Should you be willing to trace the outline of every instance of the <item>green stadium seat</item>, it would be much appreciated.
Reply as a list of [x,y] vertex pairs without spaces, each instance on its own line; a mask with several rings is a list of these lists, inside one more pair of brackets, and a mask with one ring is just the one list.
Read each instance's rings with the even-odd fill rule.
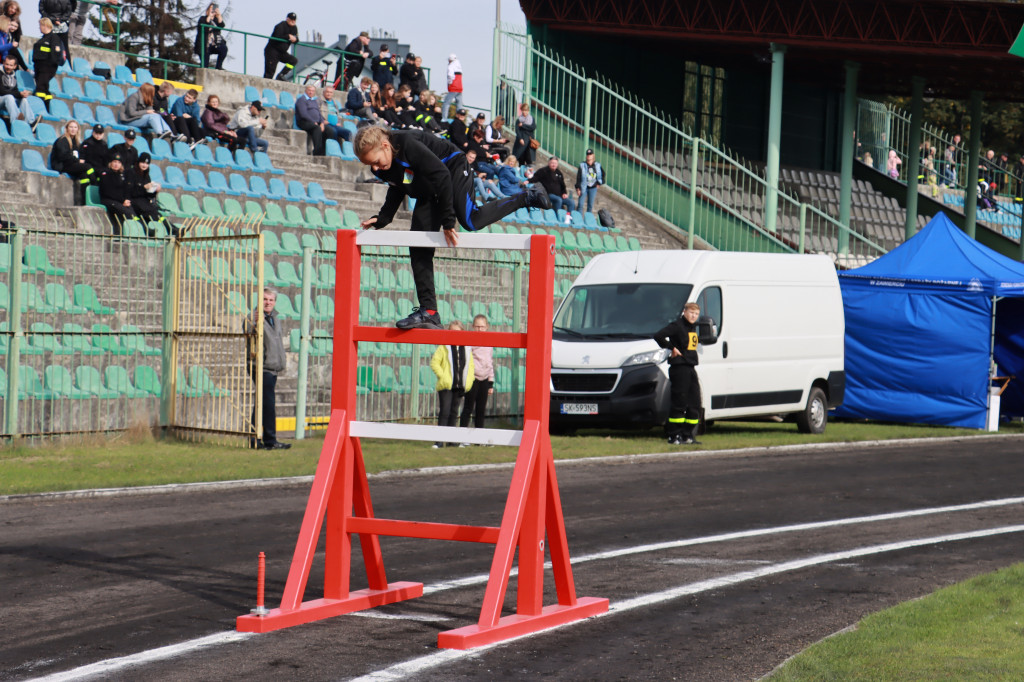
[[360,220],[358,216],[354,211],[347,209],[343,211],[344,224],[347,229],[360,229]]
[[135,366],[134,375],[134,384],[137,389],[153,396],[160,396],[162,392],[161,384],[157,373],[154,368],[144,365]]
[[[54,329],[50,324],[41,322],[31,323],[29,335],[27,333],[28,348],[37,350],[39,353],[48,352],[55,355],[69,355],[74,353],[73,349],[64,348],[58,339]],[[32,353],[31,349],[27,352]]]
[[83,399],[92,398],[92,393],[75,387],[73,378],[70,371],[65,367],[57,365],[49,365],[44,371],[44,388],[52,393],[56,397],[60,397],[76,399]]
[[189,370],[189,382],[192,388],[200,392],[201,395],[210,395],[214,397],[224,397],[232,395],[230,390],[218,387],[215,385],[206,368],[201,366],[192,366]]
[[412,376],[412,367],[408,365],[402,365],[399,369],[398,380],[394,390],[400,394],[407,394],[411,392]]
[[96,293],[90,284],[77,284],[73,286],[73,300],[74,304],[84,307],[89,311],[97,315],[110,315],[116,313],[115,309],[109,307],[104,305],[100,302]]
[[364,323],[371,325],[375,324],[377,321],[377,307],[373,299],[365,296],[360,296],[359,301],[359,320]]
[[35,284],[30,282],[22,282],[21,287],[21,306],[22,312],[27,312],[30,310],[37,312],[50,314],[58,312],[56,308],[46,303],[45,299]]
[[180,204],[180,212],[178,215],[182,217],[203,217],[203,211],[198,200],[194,195],[188,194],[181,195]]
[[277,312],[278,316],[284,319],[296,320],[300,318],[300,311],[295,309],[293,306],[291,298],[288,295],[282,294],[278,296],[275,311]]
[[40,245],[31,244],[25,247],[23,260],[25,273],[41,272],[48,275],[63,276],[66,271],[62,268],[58,268],[51,263],[46,249]]
[[264,255],[291,255],[284,251],[277,234],[270,230],[265,229],[261,231],[264,244]]
[[253,270],[252,265],[247,259],[241,258],[236,258],[234,262],[234,270],[233,270],[235,282],[244,285],[255,285],[257,282],[257,277]]
[[278,279],[287,283],[285,286],[301,288],[302,284],[301,276],[296,272],[294,264],[289,261],[279,261],[277,268],[277,273]]
[[0,272],[9,272],[11,263],[11,251],[10,244],[6,242],[2,242],[0,245]]
[[90,366],[83,365],[76,368],[75,373],[75,382],[78,389],[89,393],[97,397],[105,399],[110,399],[119,397],[119,393],[115,390],[110,389],[103,385],[102,379],[98,369]]
[[10,310],[10,292],[6,282],[0,282],[0,309],[5,310]]
[[289,227],[307,228],[311,227],[306,222],[301,210],[297,205],[290,203],[286,205],[284,213],[285,219],[284,224]]
[[118,334],[113,334],[109,325],[103,324],[92,324],[93,341],[92,342],[94,347],[99,348],[109,353],[120,355],[130,354],[130,351],[121,346]]
[[396,301],[396,305],[399,318],[403,318],[407,316],[412,312],[414,305],[411,299],[404,297],[399,297]]
[[393,270],[389,267],[385,267],[376,272],[376,291],[391,293],[398,291],[398,282]]
[[634,251],[638,251],[642,249],[642,246],[637,237],[629,237],[627,240],[629,250]]
[[324,248],[318,236],[311,232],[304,232],[301,236],[301,243],[303,248],[309,248],[315,251],[323,250]]
[[285,232],[280,235],[281,246],[284,254],[291,255],[300,255],[302,252],[302,245],[295,233],[289,232]]
[[432,369],[427,365],[421,365],[419,369],[419,388],[420,392],[427,392],[436,390],[436,386],[438,380]]
[[402,293],[415,291],[415,283],[412,276],[411,270],[408,268],[403,268],[398,270],[397,275],[397,291]]
[[190,386],[186,378],[183,368],[179,366],[176,371],[176,391],[178,395],[183,395],[187,397],[200,397],[204,394],[197,389]]
[[396,304],[391,298],[383,296],[378,299],[378,312],[376,316],[377,321],[387,324],[388,322],[398,320],[399,318]]
[[224,198],[223,208],[225,215],[231,218],[245,217],[245,212],[239,200],[231,197]]
[[132,398],[144,398],[150,395],[148,391],[137,388],[133,385],[126,369],[115,365],[105,367],[103,374],[104,386],[109,390],[117,392],[121,396]]
[[84,306],[76,304],[68,294],[64,286],[55,282],[48,282],[45,287],[45,299],[47,303],[59,312],[64,312],[74,314],[83,314],[90,311]]
[[140,329],[133,325],[125,324],[120,328],[122,333],[120,340],[122,347],[129,353],[138,353],[149,356],[160,355],[163,350],[148,345],[145,338],[142,334]]
[[342,215],[337,208],[328,207],[324,211],[324,215],[325,229],[333,230],[344,229],[346,228]]
[[373,367],[359,366],[357,369],[357,394],[366,394],[370,393],[373,383]]
[[377,273],[370,265],[362,265],[360,268],[360,291],[371,291],[377,289]]
[[451,305],[447,300],[437,300],[437,311],[442,324],[446,327],[454,319],[453,317]]
[[64,323],[62,328],[63,334],[61,338],[61,344],[75,353],[88,356],[99,355],[105,353],[102,349],[94,347],[89,336],[81,325],[73,323]]
[[461,321],[464,325],[471,325],[473,316],[469,304],[463,300],[455,300],[452,306],[453,319]]
[[127,237],[138,238],[148,238],[148,233],[146,228],[140,220],[136,219],[131,219],[124,222],[121,227],[121,234]]
[[630,249],[627,239],[621,235],[616,235],[615,237],[616,251],[629,251]]
[[375,368],[373,377],[372,390],[375,392],[394,392],[397,381],[393,368],[387,365],[382,365]]
[[336,272],[334,266],[328,263],[322,263],[318,269],[318,280],[321,288],[333,290],[336,284]]
[[511,392],[512,378],[511,368],[499,365],[495,367],[495,382],[494,386],[496,393],[504,394]]
[[309,228],[316,229],[326,229],[327,227],[322,214],[318,208],[314,206],[307,206],[305,209],[305,223]]
[[489,320],[492,325],[510,325],[514,321],[510,318],[506,317],[503,306],[497,302],[489,303],[487,315]]

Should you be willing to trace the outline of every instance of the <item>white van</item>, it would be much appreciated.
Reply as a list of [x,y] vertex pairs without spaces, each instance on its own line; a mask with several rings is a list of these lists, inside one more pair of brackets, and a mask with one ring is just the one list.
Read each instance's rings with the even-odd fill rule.
[[653,341],[654,333],[680,316],[685,302],[696,301],[701,308],[698,376],[701,381],[703,420],[779,415],[793,417],[802,432],[822,433],[826,426],[828,409],[841,404],[845,388],[843,304],[835,268],[827,256],[678,250],[607,253],[594,257],[580,273],[554,316],[550,420],[553,433],[598,427],[648,427],[665,423],[670,409],[667,352]]

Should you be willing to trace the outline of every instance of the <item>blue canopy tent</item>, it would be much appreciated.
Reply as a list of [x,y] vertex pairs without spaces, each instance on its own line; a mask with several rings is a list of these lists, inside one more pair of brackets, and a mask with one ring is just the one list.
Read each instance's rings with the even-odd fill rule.
[[845,362],[847,383],[844,402],[836,416],[985,428],[993,361],[999,375],[1016,375],[1001,398],[1001,416],[1024,416],[1024,264],[1007,258],[967,237],[941,212],[909,241],[864,267],[839,274],[846,320]]

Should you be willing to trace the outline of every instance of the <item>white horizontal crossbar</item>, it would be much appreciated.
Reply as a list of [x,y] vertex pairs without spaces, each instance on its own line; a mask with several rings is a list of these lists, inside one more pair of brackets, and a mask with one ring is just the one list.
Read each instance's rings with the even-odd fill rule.
[[466,428],[380,422],[352,421],[350,425],[350,435],[358,437],[458,443],[466,443],[482,445],[519,446],[523,432],[518,430]]
[[[425,232],[401,230],[361,230],[357,236],[357,244],[361,246],[365,245],[449,248],[441,231],[433,232]],[[468,232],[459,230],[458,235],[458,247],[464,248],[519,250],[529,250],[531,235],[512,235]]]

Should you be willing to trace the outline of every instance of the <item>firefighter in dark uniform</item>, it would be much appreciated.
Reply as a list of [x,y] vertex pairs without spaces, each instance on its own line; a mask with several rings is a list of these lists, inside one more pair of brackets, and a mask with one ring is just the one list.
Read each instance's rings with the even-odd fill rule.
[[657,332],[653,339],[663,348],[670,349],[669,370],[671,405],[666,431],[667,440],[670,445],[687,444],[700,444],[695,438],[699,420],[701,401],[701,391],[696,369],[698,362],[698,329],[697,322],[701,312],[697,303],[685,304],[682,316]]
[[122,222],[137,217],[131,203],[132,185],[124,170],[123,161],[119,154],[114,153],[109,157],[108,168],[101,176],[99,186],[101,201],[106,208],[114,235],[120,235]]
[[[369,166],[375,176],[389,185],[385,201],[378,214],[361,223],[362,227],[379,229],[391,223],[403,197],[408,196],[417,200],[412,214],[411,227],[412,231],[435,231],[442,228],[447,245],[457,246],[456,221],[468,230],[475,231],[493,223],[523,207],[550,208],[550,201],[542,189],[523,192],[515,196],[486,203],[478,208],[473,198],[474,188],[465,155],[447,140],[419,130],[395,131],[377,126],[365,126],[358,131],[353,142],[354,152],[361,162]],[[433,265],[434,248],[414,247],[409,249],[419,306],[395,325],[401,329],[421,328],[442,329],[437,311]]]
[[32,53],[36,86],[34,95],[41,98],[49,110],[49,102],[53,97],[49,91],[49,83],[56,74],[58,69],[66,60],[66,55],[63,44],[59,36],[53,32],[53,22],[47,18],[42,18],[39,22],[41,36],[34,45]]

